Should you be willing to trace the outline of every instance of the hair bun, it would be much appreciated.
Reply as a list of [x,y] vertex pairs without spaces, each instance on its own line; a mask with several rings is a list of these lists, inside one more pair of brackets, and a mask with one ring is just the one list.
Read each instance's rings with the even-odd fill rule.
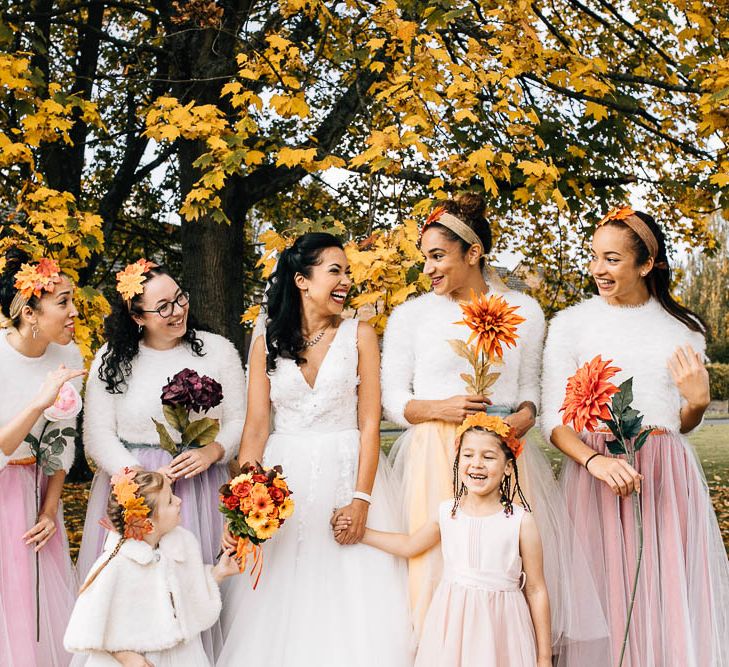
[[482,196],[473,192],[467,192],[456,195],[455,200],[459,207],[464,217],[476,220],[484,218],[486,210],[486,202]]
[[30,261],[30,257],[27,252],[16,246],[11,246],[6,250],[5,257],[6,263],[3,272],[4,275],[9,276],[13,276],[20,269],[21,265]]

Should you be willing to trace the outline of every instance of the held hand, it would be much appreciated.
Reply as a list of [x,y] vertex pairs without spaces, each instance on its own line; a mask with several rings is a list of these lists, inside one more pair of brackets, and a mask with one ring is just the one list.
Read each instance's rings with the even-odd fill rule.
[[692,408],[706,409],[710,401],[709,376],[700,355],[689,346],[677,348],[673,355],[668,361],[668,367],[672,377],[678,388],[681,396],[685,399]]
[[173,479],[183,478],[187,479],[200,474],[206,470],[212,465],[222,459],[223,455],[223,447],[216,441],[202,447],[188,450],[179,455],[172,460],[169,466],[169,473]]
[[533,411],[528,407],[524,407],[516,412],[505,417],[504,422],[511,426],[515,437],[517,438],[521,438],[535,425],[536,421],[533,415]]
[[231,549],[234,550],[237,548],[238,539],[229,532],[227,522],[222,532],[221,541],[221,548],[224,552]]
[[111,654],[115,660],[125,667],[154,667],[154,664],[146,659],[142,654],[131,651],[119,651]]
[[36,524],[31,529],[25,533],[22,537],[26,545],[35,545],[34,551],[39,552],[56,532],[56,524],[53,518],[46,514],[41,513]]
[[362,538],[364,534],[369,507],[369,503],[355,498],[349,505],[342,508],[336,513],[333,519],[334,525],[343,518],[348,519],[350,523],[346,530],[335,536],[336,541],[342,545],[350,545],[358,543]]
[[86,370],[82,369],[68,369],[62,364],[54,371],[50,371],[47,375],[45,380],[35,397],[34,401],[34,405],[40,409],[43,410],[53,405],[63,384],[68,381],[86,374]]
[[489,399],[480,395],[459,395],[438,401],[437,412],[433,416],[434,419],[438,419],[442,421],[460,424],[467,416],[480,412],[486,411],[486,406],[492,404]]
[[600,455],[592,459],[588,465],[588,471],[597,479],[607,484],[616,495],[627,496],[633,492],[640,493],[641,481],[644,476],[640,474],[623,459],[609,457],[604,455]]
[[236,575],[240,573],[240,570],[238,562],[234,557],[235,549],[227,548],[229,549],[225,549],[218,562],[212,569],[213,576],[218,583],[228,577]]
[[352,524],[351,517],[345,515],[340,512],[335,511],[332,518],[331,523],[333,530],[335,539],[339,542],[339,537],[349,529]]

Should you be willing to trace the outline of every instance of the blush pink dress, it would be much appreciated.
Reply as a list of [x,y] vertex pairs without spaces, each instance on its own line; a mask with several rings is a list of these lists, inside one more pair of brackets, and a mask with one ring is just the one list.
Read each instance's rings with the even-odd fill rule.
[[451,516],[452,500],[439,505],[439,520],[444,567],[442,579],[434,595],[425,619],[415,665],[421,667],[533,667],[536,663],[536,640],[530,613],[522,588],[524,578],[519,547],[520,526],[525,510],[515,504],[512,516],[503,512],[483,517],[469,516],[459,509],[455,517]]

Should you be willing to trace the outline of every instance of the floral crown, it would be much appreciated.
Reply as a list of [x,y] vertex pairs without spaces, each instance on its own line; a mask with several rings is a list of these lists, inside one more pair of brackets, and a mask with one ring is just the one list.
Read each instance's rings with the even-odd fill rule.
[[143,293],[143,286],[146,279],[145,274],[153,268],[157,268],[157,264],[143,258],[126,266],[125,269],[116,274],[116,279],[117,283],[116,288],[126,302],[129,303],[133,297]]
[[613,207],[597,224],[598,228],[611,221],[619,221],[624,220],[635,213],[634,209],[626,205],[621,205],[623,206]]
[[122,472],[115,475],[111,478],[112,492],[118,503],[123,509],[124,530],[123,537],[139,540],[143,539],[145,534],[151,533],[153,529],[152,523],[148,517],[151,511],[144,496],[137,493],[140,487],[134,480],[136,471],[127,467]]
[[55,290],[56,285],[61,281],[61,274],[59,265],[53,260],[49,258],[42,258],[36,263],[32,262],[24,263],[15,275],[14,287],[17,291],[9,307],[8,318],[1,317],[0,327],[4,328],[12,326],[12,321],[19,316],[23,308],[33,296],[40,298],[44,292],[51,293]]
[[514,436],[512,428],[500,416],[489,415],[484,412],[479,412],[470,415],[461,423],[456,432],[456,438],[460,439],[463,434],[471,429],[478,428],[489,431],[502,438],[509,449],[517,459],[522,452],[524,447],[524,442]]

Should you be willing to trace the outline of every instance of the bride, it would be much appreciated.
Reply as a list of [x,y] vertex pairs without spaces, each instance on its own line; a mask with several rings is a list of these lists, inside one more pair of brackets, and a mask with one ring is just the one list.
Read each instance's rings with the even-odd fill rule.
[[[291,247],[283,252],[269,286],[265,333],[252,341],[247,415],[241,445],[239,462],[262,460],[265,467],[281,464],[295,502],[295,512],[285,525],[263,548],[265,559],[262,577],[255,591],[243,579],[230,586],[224,602],[222,620],[225,644],[217,665],[262,664],[286,664],[294,666],[403,666],[411,663],[409,621],[404,571],[394,558],[359,543],[366,526],[393,530],[396,510],[378,466],[380,409],[379,350],[375,331],[365,323],[340,317],[351,281],[347,274],[348,264],[341,242],[327,233],[305,233]],[[351,518],[350,529],[336,541],[330,527],[333,513]]]

